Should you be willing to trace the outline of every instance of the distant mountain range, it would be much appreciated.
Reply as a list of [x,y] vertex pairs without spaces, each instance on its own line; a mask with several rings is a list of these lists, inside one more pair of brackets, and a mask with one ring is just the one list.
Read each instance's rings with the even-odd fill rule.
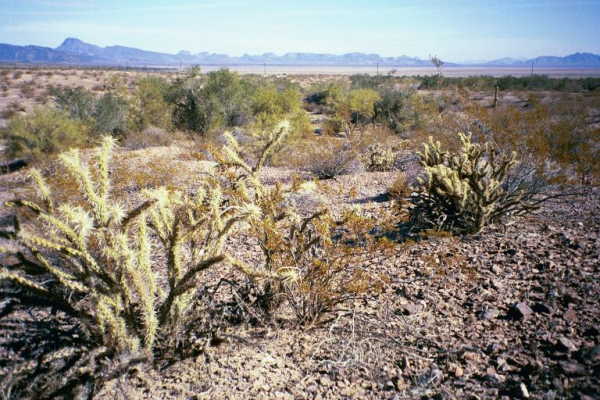
[[[288,53],[281,55],[270,53],[259,55],[244,55],[240,57],[234,57],[222,54],[203,52],[195,54],[185,51],[174,54],[161,53],[121,46],[102,47],[84,42],[76,38],[68,38],[57,48],[34,46],[18,46],[7,44],[0,44],[0,62],[93,65],[144,66],[171,66],[200,64],[209,65],[260,65],[264,64],[293,65],[318,65],[359,66],[378,65],[392,67],[408,67],[431,66],[431,61],[402,55],[398,57],[383,57],[376,54],[350,53],[341,55],[310,53]],[[459,66],[527,67],[532,65],[536,67],[573,68],[600,68],[600,55],[588,53],[577,53],[564,57],[545,56],[527,60],[504,58],[487,62],[463,63],[445,63],[446,67]]]

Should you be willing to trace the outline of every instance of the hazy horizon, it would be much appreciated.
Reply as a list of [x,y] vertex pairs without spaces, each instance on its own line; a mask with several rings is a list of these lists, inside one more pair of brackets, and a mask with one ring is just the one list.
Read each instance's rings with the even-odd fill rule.
[[57,48],[66,37],[76,37],[84,41],[102,46],[120,45],[167,53],[177,53],[180,49],[196,53],[205,51],[232,55],[299,52],[343,54],[352,52],[375,53],[385,56],[406,55],[425,59],[432,53],[449,62],[498,59],[503,57],[530,58],[546,55],[563,56],[578,52],[600,53],[600,24],[596,23],[600,15],[600,1],[583,0],[563,1],[555,0],[473,1],[457,0],[450,3],[439,0],[409,1],[362,0],[350,2],[340,0],[323,2],[308,0],[299,5],[271,0],[248,3],[237,0],[183,1],[175,4],[165,1],[133,0],[121,5],[115,0],[0,0],[0,42],[22,45],[31,44]]

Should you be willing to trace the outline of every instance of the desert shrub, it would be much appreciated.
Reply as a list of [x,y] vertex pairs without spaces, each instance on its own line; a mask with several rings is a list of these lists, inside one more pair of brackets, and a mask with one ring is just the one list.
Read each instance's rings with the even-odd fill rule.
[[150,126],[142,131],[134,131],[127,133],[122,143],[124,147],[135,150],[140,149],[157,146],[167,146],[173,143],[174,140],[185,140],[186,136],[178,131],[170,132],[160,128]]
[[232,135],[227,135],[228,143],[214,155],[222,166],[232,168],[233,180],[244,187],[239,193],[246,193],[242,198],[232,198],[233,204],[252,198],[261,211],[256,218],[250,218],[249,232],[258,242],[263,254],[263,261],[260,265],[251,267],[238,260],[234,261],[242,271],[251,271],[248,275],[261,279],[253,283],[255,289],[251,305],[260,310],[267,318],[280,307],[287,305],[295,315],[297,323],[305,325],[319,324],[328,313],[335,311],[335,307],[357,297],[376,294],[382,289],[386,281],[385,277],[368,267],[369,262],[374,262],[374,248],[382,250],[388,242],[375,239],[368,234],[374,223],[352,211],[345,212],[341,220],[335,220],[331,212],[324,208],[314,210],[298,209],[289,202],[290,195],[304,190],[312,191],[314,184],[295,179],[287,188],[280,184],[267,187],[257,177],[264,161],[283,139],[288,127],[282,125],[271,134],[271,139],[265,146],[257,163],[253,167],[243,159],[239,145]]
[[420,81],[419,89],[439,89],[447,87],[449,82],[448,79],[439,74],[434,75],[426,76],[419,77]]
[[500,221],[504,217],[522,215],[536,209],[547,197],[541,196],[541,188],[531,186],[531,182],[523,177],[513,178],[511,172],[518,165],[516,153],[503,153],[490,143],[478,144],[472,143],[470,135],[459,134],[462,146],[458,153],[450,153],[442,149],[440,143],[430,140],[419,154],[420,162],[426,173],[425,178],[420,178],[415,194],[411,200],[414,206],[411,210],[412,219],[418,226],[460,233],[476,233],[488,224]]
[[149,126],[154,126],[165,129],[171,129],[172,125],[172,117],[171,106],[167,103],[168,83],[162,78],[149,76],[151,77],[145,77],[137,81],[137,86],[129,102],[130,106],[129,116],[132,130],[143,130]]
[[[336,221],[329,213],[322,211],[303,218],[293,213],[288,213],[287,220],[282,223],[277,221],[270,215],[258,225],[255,234],[262,236],[261,247],[268,261],[261,267],[269,271],[278,271],[287,278],[279,281],[269,281],[260,293],[272,309],[282,300],[290,307],[299,325],[312,325],[321,323],[335,308],[356,298],[380,293],[387,282],[384,275],[365,267],[366,260],[371,261],[369,255],[381,250],[381,243],[367,239],[369,228],[373,228],[373,221],[351,212],[347,213],[341,221]],[[336,228],[341,225],[343,230]]]
[[96,100],[93,94],[83,88],[70,88],[66,87],[58,88],[54,87],[49,89],[50,95],[53,96],[57,108],[69,114],[71,118],[87,122],[92,118],[96,105]]
[[385,125],[393,131],[399,134],[403,134],[408,130],[419,126],[422,119],[424,110],[420,101],[420,96],[413,91],[388,90],[383,92],[381,99],[374,105],[374,120]]
[[23,75],[23,71],[18,70],[13,73],[12,78],[15,80],[20,80]]
[[25,98],[31,98],[33,97],[35,93],[35,89],[34,82],[32,81],[25,81],[19,85],[20,90],[22,94]]
[[363,155],[363,163],[368,171],[389,171],[393,169],[396,161],[396,153],[392,150],[391,146],[386,146],[379,143],[375,143],[368,146],[365,153]]
[[331,179],[341,175],[346,175],[354,173],[360,170],[363,166],[360,162],[358,153],[352,143],[344,140],[336,139],[323,138],[323,140],[316,141],[311,148],[309,148],[304,156],[304,168],[313,174],[317,179]]
[[289,119],[302,111],[301,93],[297,90],[292,88],[288,88],[280,91],[274,86],[267,85],[257,88],[254,93],[251,100],[251,106],[252,114],[254,119],[253,124],[255,131],[260,132],[265,132],[272,131],[279,122],[284,119]]
[[115,141],[108,136],[93,158],[94,165],[83,163],[77,150],[62,154],[60,159],[66,171],[80,186],[83,204],[55,203],[51,190],[40,173],[33,170],[32,175],[37,187],[39,201],[18,200],[9,204],[22,211],[16,221],[21,221],[28,214],[35,216],[31,223],[16,223],[13,232],[3,232],[2,236],[18,243],[17,264],[0,266],[0,280],[13,282],[20,290],[5,290],[7,285],[2,285],[3,297],[15,300],[15,308],[31,305],[31,298],[37,299],[37,307],[51,307],[76,321],[81,337],[77,346],[58,349],[44,356],[45,374],[40,374],[30,362],[14,365],[1,382],[3,389],[12,385],[30,398],[53,397],[60,393],[72,398],[74,388],[91,382],[98,386],[103,380],[123,374],[133,364],[172,356],[177,348],[191,349],[184,334],[189,329],[195,294],[201,273],[227,259],[223,247],[228,236],[258,209],[242,200],[234,209],[223,204],[223,192],[218,180],[208,178],[191,196],[179,191],[161,188],[146,192],[144,198],[138,206],[128,211],[111,194],[110,158]]
[[[592,181],[600,175],[600,160],[598,156],[600,137],[597,129],[590,127],[583,112],[581,103],[577,98],[571,99],[561,99],[554,104],[538,104],[525,110],[520,110],[514,107],[506,107],[501,110],[492,111],[488,109],[478,108],[474,109],[470,112],[477,120],[477,124],[472,126],[474,132],[480,137],[491,137],[502,149],[515,150],[523,154],[529,154],[537,159],[540,164],[549,160],[559,164],[564,170],[564,176],[571,175],[578,178],[580,182],[584,183]],[[536,101],[534,96],[532,100]]]
[[177,128],[203,134],[207,133],[218,128],[240,126],[248,122],[250,114],[250,108],[249,82],[240,78],[238,74],[224,69],[208,73],[204,79],[192,74],[174,83],[169,95],[169,101],[174,104],[174,118]]
[[461,87],[476,90],[493,90],[496,85],[501,90],[516,90],[520,91],[541,90],[563,91],[567,92],[584,91],[593,91],[600,86],[600,78],[586,77],[588,78],[553,78],[543,75],[534,74],[534,75],[518,77],[510,76],[495,77],[491,76],[453,77],[442,77],[438,75],[428,76],[418,76],[417,78],[420,82],[419,89],[442,89],[450,87]]
[[383,86],[389,86],[389,84],[394,82],[395,78],[391,75],[378,75],[360,74],[350,75],[351,87],[354,89],[368,89],[379,90]]
[[342,99],[345,93],[347,93],[350,88],[342,82],[333,82],[326,85],[318,85],[310,89],[309,93],[304,100],[310,105],[312,105],[313,110],[324,114],[333,115],[335,112],[336,106]]
[[388,189],[388,194],[392,199],[402,203],[409,197],[411,192],[411,188],[407,180],[405,173],[401,172],[395,178],[391,185]]
[[129,104],[123,98],[111,92],[105,94],[99,98],[89,91],[82,88],[53,88],[48,91],[54,96],[56,107],[61,110],[69,114],[71,118],[81,121],[89,127],[91,132],[97,136],[105,134],[109,134],[117,136],[121,136],[127,131],[128,127]]
[[106,93],[97,100],[92,114],[93,122],[93,131],[98,134],[109,134],[118,137],[122,137],[127,130],[128,112],[128,102],[112,93]]
[[335,116],[341,123],[344,131],[347,137],[352,137],[356,131],[360,129],[372,121],[375,114],[375,105],[380,99],[379,93],[371,89],[355,89],[343,94],[340,98],[334,102],[335,112]]
[[14,157],[29,157],[36,160],[40,160],[71,147],[81,147],[88,144],[89,130],[82,122],[71,119],[65,112],[51,108],[37,108],[29,115],[15,117],[9,121],[8,132],[8,153]]
[[25,107],[20,103],[17,101],[13,101],[7,104],[6,109],[2,112],[2,118],[7,119],[9,119],[15,116],[19,113],[24,112],[26,111]]

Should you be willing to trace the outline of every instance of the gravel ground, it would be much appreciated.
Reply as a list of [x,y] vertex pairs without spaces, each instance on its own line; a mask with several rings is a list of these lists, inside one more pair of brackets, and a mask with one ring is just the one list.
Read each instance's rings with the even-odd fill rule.
[[[517,220],[511,225],[491,226],[478,235],[463,237],[430,237],[411,246],[398,245],[394,254],[384,259],[377,268],[391,278],[385,291],[339,309],[327,324],[309,329],[299,329],[284,321],[270,326],[234,325],[222,331],[218,340],[197,355],[157,370],[141,370],[133,377],[110,382],[98,398],[189,399],[504,399],[520,398],[543,399],[600,399],[600,190],[592,189],[588,194],[566,202],[549,204],[534,214]],[[382,195],[393,180],[395,173],[362,173],[322,183],[328,189],[324,199],[327,203],[356,205],[374,214],[388,212],[392,205]],[[19,349],[7,348],[5,338],[0,343],[0,364],[5,365],[15,358],[27,358],[27,345]],[[18,173],[0,178],[2,201],[12,197],[21,179]],[[250,260],[254,257],[251,243],[240,239],[235,251]],[[267,168],[265,179],[285,180],[288,171]],[[8,338],[5,324],[0,324],[0,337]],[[26,318],[50,318],[34,314]],[[4,210],[0,218],[9,218]]]

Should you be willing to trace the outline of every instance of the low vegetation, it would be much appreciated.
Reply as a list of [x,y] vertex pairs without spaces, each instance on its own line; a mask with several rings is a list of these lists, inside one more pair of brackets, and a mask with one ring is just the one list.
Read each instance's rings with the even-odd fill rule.
[[[204,74],[197,68],[184,72],[134,75],[128,71],[90,71],[72,78],[73,84],[50,87],[48,101],[33,108],[10,106],[4,138],[8,157],[31,161],[37,167],[3,176],[15,180],[0,217],[0,318],[11,316],[11,322],[0,329],[18,332],[42,330],[47,340],[31,341],[31,357],[17,361],[0,359],[0,395],[9,398],[92,398],[114,383],[128,380],[150,385],[144,374],[161,374],[175,364],[193,359],[199,369],[213,355],[209,349],[248,329],[266,341],[279,334],[298,340],[297,332],[329,332],[318,340],[316,354],[338,335],[347,341],[334,359],[317,360],[320,369],[365,366],[380,342],[408,349],[403,339],[421,306],[433,307],[428,319],[454,301],[451,295],[433,302],[431,293],[411,289],[414,282],[438,282],[443,294],[454,279],[475,291],[500,285],[496,276],[480,280],[475,258],[465,248],[491,231],[498,237],[522,216],[534,214],[550,200],[591,190],[600,177],[597,87],[594,79],[551,80],[545,77],[466,78],[373,76],[357,75],[346,78],[321,78],[243,76],[226,70]],[[383,374],[397,374],[383,383],[381,390],[402,390],[401,369],[410,370],[411,363],[454,363],[457,356],[439,347],[435,356],[416,349],[434,345],[423,340],[387,363]],[[357,339],[366,320],[401,318],[402,324],[375,327],[367,339]],[[50,75],[3,72],[3,80],[66,79],[67,71]],[[547,233],[572,251],[592,252],[569,237]],[[517,252],[504,243],[495,253],[501,261]],[[549,271],[552,267],[536,252],[535,271]],[[423,388],[438,379],[414,377],[415,385]],[[390,308],[378,304],[391,296],[403,300]],[[49,335],[48,321],[69,334]],[[77,79],[90,79],[93,85],[77,86]],[[363,191],[365,185],[378,187],[380,192]],[[236,351],[249,347],[243,339]],[[543,91],[563,92],[548,97]],[[495,87],[501,95],[492,100]],[[455,368],[452,379],[461,377]]]

